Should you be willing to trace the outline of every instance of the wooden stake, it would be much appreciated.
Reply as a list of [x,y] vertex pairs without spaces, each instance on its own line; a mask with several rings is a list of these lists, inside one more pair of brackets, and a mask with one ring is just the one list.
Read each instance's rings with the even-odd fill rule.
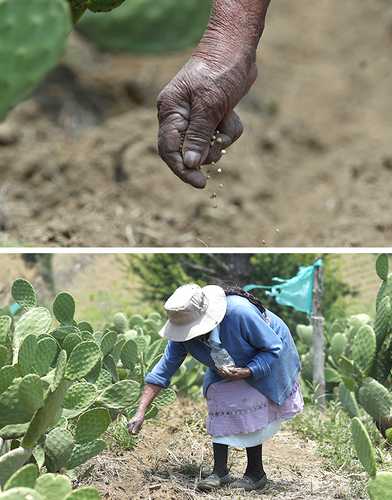
[[313,293],[313,304],[311,321],[313,328],[313,384],[314,386],[318,404],[321,411],[325,409],[326,400],[325,397],[325,350],[324,327],[324,318],[322,315],[321,307],[323,294],[323,268],[320,266],[315,268],[314,272]]

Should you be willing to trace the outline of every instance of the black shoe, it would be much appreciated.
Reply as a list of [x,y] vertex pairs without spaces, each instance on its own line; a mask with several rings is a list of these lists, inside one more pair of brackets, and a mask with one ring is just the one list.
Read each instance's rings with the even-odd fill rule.
[[267,482],[267,476],[264,474],[261,479],[257,480],[251,478],[251,477],[244,475],[242,479],[238,479],[231,484],[231,488],[239,489],[243,489],[247,491],[257,490],[261,490],[262,489],[266,486]]
[[215,473],[213,473],[204,479],[200,480],[197,485],[197,488],[202,491],[210,491],[224,486],[231,483],[233,480],[229,473],[222,477],[220,477]]

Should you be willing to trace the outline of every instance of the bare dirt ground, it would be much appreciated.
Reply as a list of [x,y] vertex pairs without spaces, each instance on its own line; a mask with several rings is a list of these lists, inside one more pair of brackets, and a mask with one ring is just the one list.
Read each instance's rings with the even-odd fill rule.
[[[271,499],[301,500],[307,498],[317,500],[350,499],[359,497],[351,492],[348,478],[328,471],[316,453],[314,443],[303,440],[286,427],[264,446],[264,463],[269,479],[268,485],[263,491],[247,493],[239,490],[232,490],[227,487],[212,493],[201,493],[196,490],[196,481],[202,475],[209,473],[212,461],[210,439],[204,430],[204,402],[196,403],[185,400],[181,400],[161,414],[160,420],[156,423],[147,423],[142,431],[140,442],[133,451],[106,452],[88,463],[84,468],[80,482],[84,484],[92,484],[97,487],[105,498],[116,500],[133,499],[172,500],[216,499],[220,498],[243,499],[259,497]],[[231,473],[236,476],[241,476],[245,468],[244,454],[242,450],[232,450],[230,456]]]
[[[214,174],[206,191],[197,191],[179,182],[157,156],[155,141],[157,126],[154,103],[157,92],[187,58],[187,54],[168,57],[142,58],[98,54],[73,37],[63,65],[49,77],[34,99],[22,104],[11,114],[0,132],[0,240],[3,245],[158,246],[371,246],[392,244],[392,225],[390,215],[392,187],[392,108],[391,89],[392,7],[389,0],[327,0],[273,1],[262,48],[259,53],[260,79],[239,108],[246,128],[244,136],[222,161],[223,174]],[[216,209],[210,197],[215,190],[218,194]]]

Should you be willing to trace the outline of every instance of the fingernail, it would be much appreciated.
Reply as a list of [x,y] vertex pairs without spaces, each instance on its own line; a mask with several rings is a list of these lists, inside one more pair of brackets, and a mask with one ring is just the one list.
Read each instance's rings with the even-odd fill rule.
[[186,151],[184,155],[184,164],[189,168],[196,168],[200,166],[201,161],[201,157],[200,153],[193,151]]

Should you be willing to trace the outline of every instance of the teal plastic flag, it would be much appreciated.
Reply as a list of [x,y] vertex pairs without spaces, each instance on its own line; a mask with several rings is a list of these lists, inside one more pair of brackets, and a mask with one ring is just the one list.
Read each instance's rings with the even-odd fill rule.
[[303,312],[310,316],[312,312],[314,273],[316,268],[322,266],[322,259],[318,259],[312,266],[301,266],[296,276],[289,279],[273,278],[273,281],[279,282],[279,284],[268,286],[256,285],[252,284],[244,287],[244,291],[249,291],[257,288],[262,289],[267,289],[266,293],[270,296],[274,297],[277,303],[295,308],[295,310]]

